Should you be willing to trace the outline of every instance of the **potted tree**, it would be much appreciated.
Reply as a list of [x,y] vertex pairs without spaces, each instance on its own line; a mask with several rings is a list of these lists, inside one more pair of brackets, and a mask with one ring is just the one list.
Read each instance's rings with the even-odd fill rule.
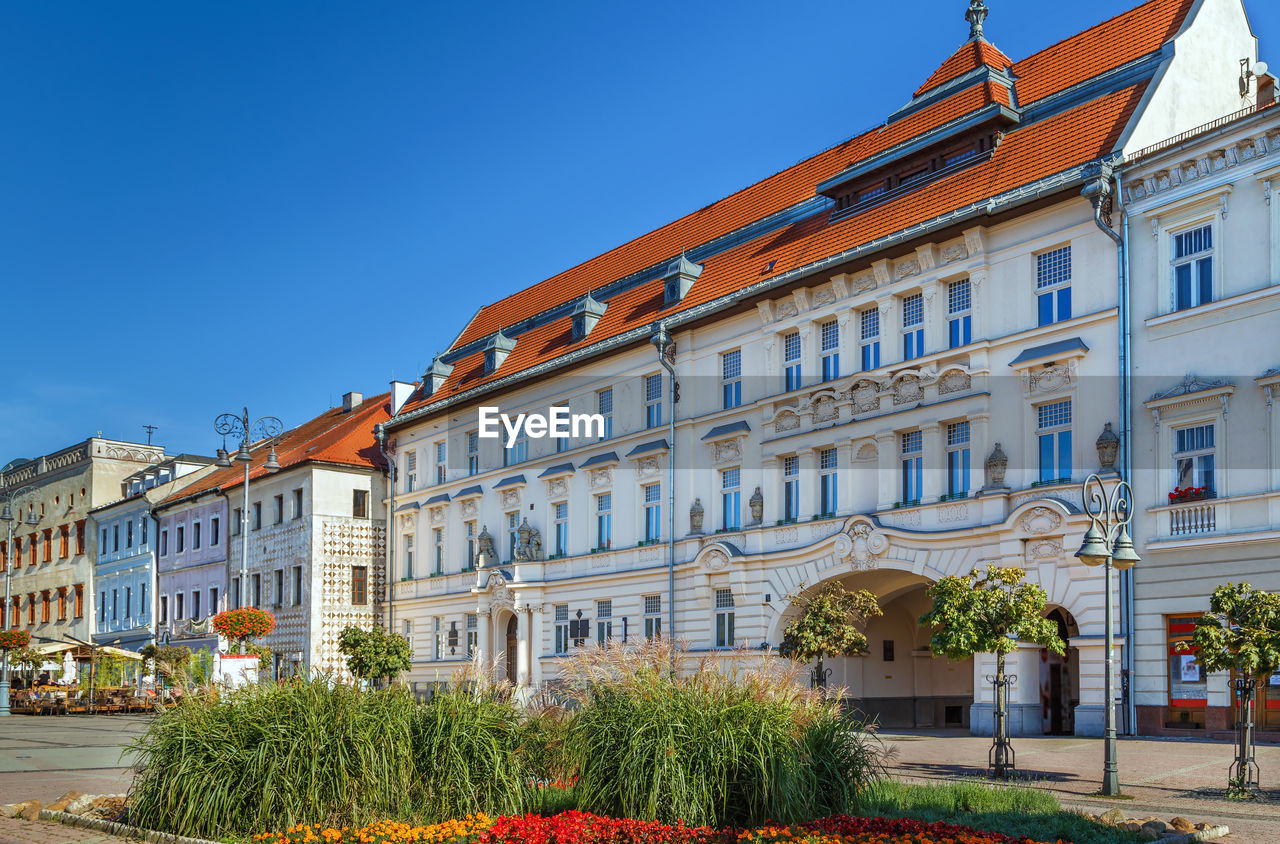
[[215,670],[215,676],[227,682],[234,687],[257,681],[262,672],[270,668],[271,652],[268,648],[252,643],[251,638],[268,635],[275,629],[275,619],[271,612],[254,607],[245,607],[217,613],[212,620],[212,627],[222,638],[228,640],[228,647],[218,655],[218,666]]

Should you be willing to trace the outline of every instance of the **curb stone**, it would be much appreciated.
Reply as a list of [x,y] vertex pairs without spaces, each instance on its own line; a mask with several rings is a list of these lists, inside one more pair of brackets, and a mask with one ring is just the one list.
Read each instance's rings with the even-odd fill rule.
[[88,818],[63,812],[41,809],[39,816],[41,820],[55,821],[68,825],[135,839],[140,839],[155,844],[221,844],[205,839],[190,838],[173,834],[141,829],[123,824],[95,818]]

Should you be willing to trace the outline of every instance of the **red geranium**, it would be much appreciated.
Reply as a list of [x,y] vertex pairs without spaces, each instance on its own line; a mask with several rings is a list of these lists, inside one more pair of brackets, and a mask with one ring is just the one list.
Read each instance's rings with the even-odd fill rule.
[[1201,487],[1176,487],[1174,491],[1168,494],[1168,499],[1170,503],[1177,503],[1198,500],[1208,497],[1209,493],[1209,486],[1203,486]]
[[275,626],[274,615],[268,611],[252,607],[247,607],[221,612],[214,616],[211,627],[226,639],[243,640],[271,633]]
[[4,650],[19,649],[25,648],[29,646],[31,640],[30,633],[25,630],[12,629],[12,630],[0,631],[0,649]]

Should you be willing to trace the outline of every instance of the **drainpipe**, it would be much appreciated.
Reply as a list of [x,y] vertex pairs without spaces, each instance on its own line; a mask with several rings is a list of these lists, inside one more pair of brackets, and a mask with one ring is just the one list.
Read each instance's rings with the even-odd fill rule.
[[383,424],[379,423],[375,428],[375,438],[386,465],[389,482],[386,510],[387,527],[386,582],[386,629],[388,633],[394,633],[393,618],[394,571],[394,552],[395,544],[394,523],[395,465],[387,450],[387,435]]
[[[668,548],[668,641],[675,642],[675,578],[674,574],[675,560],[675,464],[676,456],[675,419],[679,393],[675,370],[672,363],[675,355],[675,345],[664,323],[660,322],[654,325],[650,341],[659,352],[659,362],[669,374],[670,387],[668,494],[669,527]],[[672,654],[672,672],[676,670],[674,648]]]

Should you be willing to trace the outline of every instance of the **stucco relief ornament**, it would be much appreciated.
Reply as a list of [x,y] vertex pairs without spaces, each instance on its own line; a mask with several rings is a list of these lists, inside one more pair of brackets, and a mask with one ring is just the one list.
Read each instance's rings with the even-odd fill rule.
[[1063,549],[1062,540],[1051,538],[1041,540],[1029,545],[1027,555],[1029,562],[1042,562],[1056,560],[1062,557]]
[[788,411],[779,415],[776,420],[774,425],[776,433],[782,433],[787,431],[794,430],[800,427],[800,421],[797,415],[792,412]]
[[606,466],[598,468],[592,470],[589,475],[589,483],[592,489],[596,489],[608,486],[612,484],[612,467]]
[[1113,429],[1113,424],[1109,422],[1104,424],[1104,429],[1096,441],[1096,446],[1100,465],[1102,473],[1111,473],[1115,471],[1115,465],[1120,444],[1120,439]]
[[713,550],[704,555],[704,566],[709,569],[715,571],[722,570],[728,566],[729,560],[726,554],[718,550]]
[[657,457],[646,457],[641,459],[636,463],[635,472],[637,478],[644,478],[658,474],[661,470],[661,466]]
[[501,502],[504,507],[510,507],[519,504],[520,500],[520,493],[518,489],[511,489],[502,491]]
[[895,385],[893,395],[895,406],[921,400],[923,396],[923,390],[919,378],[912,375],[903,376]]
[[880,405],[878,385],[874,381],[862,380],[854,387],[852,398],[858,412],[868,412],[878,410]]
[[753,525],[757,525],[763,522],[763,512],[764,500],[761,487],[756,487],[754,492],[749,501],[749,506]]
[[713,454],[713,459],[716,463],[720,463],[738,460],[741,456],[741,443],[740,439],[731,439],[716,442],[712,444]]
[[874,530],[870,524],[860,522],[847,531],[837,535],[834,546],[834,552],[838,559],[847,560],[854,569],[871,569],[877,566],[878,558],[889,548],[889,541],[885,535]]
[[470,499],[463,502],[461,510],[463,516],[473,516],[477,514],[478,510],[478,505],[476,499]]
[[1062,523],[1062,517],[1054,511],[1045,507],[1036,507],[1022,517],[1019,521],[1019,526],[1028,533],[1035,534],[1045,534],[1057,528]]
[[814,400],[812,407],[813,417],[815,422],[822,422],[834,420],[838,417],[838,410],[834,401],[828,396],[821,396]]
[[964,391],[971,387],[971,376],[967,373],[962,372],[958,370],[952,370],[944,375],[939,381],[938,386],[938,392],[941,394],[947,394]]
[[704,515],[704,509],[699,498],[696,498],[691,506],[689,515],[690,521],[690,535],[702,535],[703,531]]
[[566,495],[568,491],[568,481],[564,478],[555,478],[548,481],[547,486],[548,494],[553,497],[557,497]]
[[1008,462],[1007,456],[1003,450],[1001,443],[997,442],[992,452],[985,461],[986,483],[986,489],[1007,489],[1005,478]]
[[432,523],[439,523],[445,520],[446,508],[444,507],[434,507],[429,512],[429,518]]

